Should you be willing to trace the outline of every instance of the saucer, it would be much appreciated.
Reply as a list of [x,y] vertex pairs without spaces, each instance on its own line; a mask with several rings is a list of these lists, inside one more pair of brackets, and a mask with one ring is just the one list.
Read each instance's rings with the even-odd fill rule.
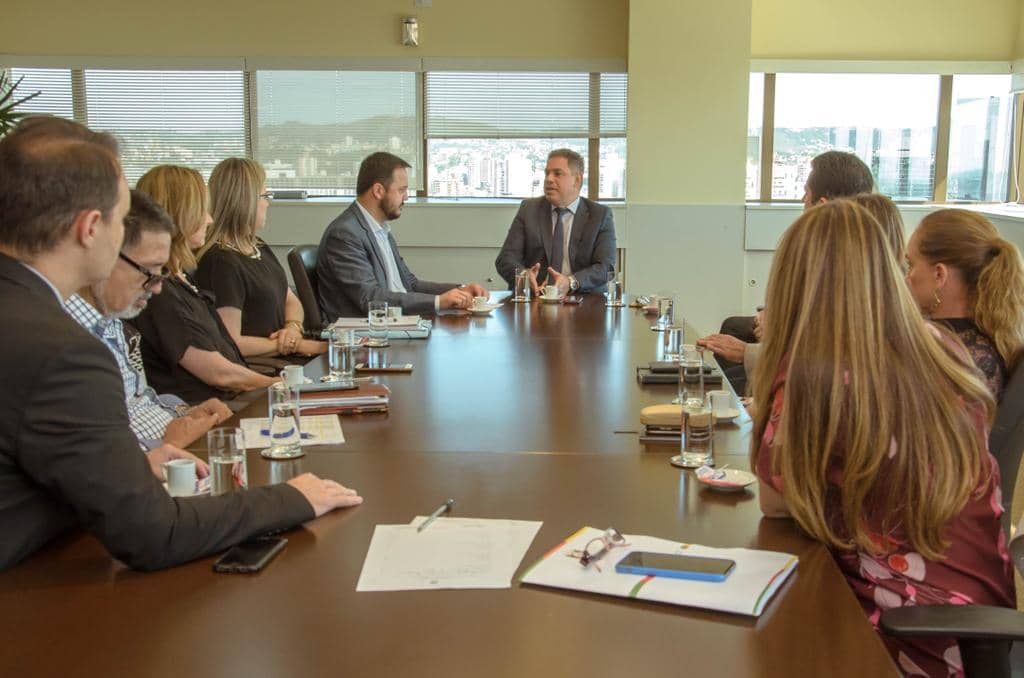
[[[209,494],[211,489],[211,477],[209,476],[202,478],[197,478],[196,483],[196,491],[190,495],[176,495],[180,498],[191,496],[197,496]],[[170,492],[166,481],[161,483],[166,491]]]
[[740,414],[739,409],[729,408],[722,414],[714,414],[716,421],[721,422],[731,422],[737,418]]
[[472,315],[477,316],[486,316],[490,315],[493,309],[491,308],[479,308],[481,309],[474,308],[470,308],[466,310],[468,310]]
[[743,492],[747,486],[757,481],[757,477],[752,473],[738,469],[727,469],[715,470],[708,467],[702,467],[694,472],[698,482],[714,490],[725,492]]
[[562,301],[562,297],[549,297],[541,295],[537,297],[541,302],[546,303],[559,303]]

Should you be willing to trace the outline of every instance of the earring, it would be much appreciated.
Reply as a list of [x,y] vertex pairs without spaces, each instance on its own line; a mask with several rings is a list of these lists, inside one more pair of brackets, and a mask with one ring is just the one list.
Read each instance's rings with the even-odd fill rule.
[[933,293],[934,301],[929,307],[929,315],[933,315],[937,310],[941,304],[942,300],[937,289]]

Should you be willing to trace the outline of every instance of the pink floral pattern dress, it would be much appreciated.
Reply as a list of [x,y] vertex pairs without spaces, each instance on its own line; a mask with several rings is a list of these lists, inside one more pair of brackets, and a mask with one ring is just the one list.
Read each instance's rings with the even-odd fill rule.
[[[1003,512],[997,463],[987,449],[987,426],[980,412],[975,419],[979,442],[991,469],[957,518],[948,525],[945,533],[950,545],[941,561],[929,560],[914,552],[899,531],[882,535],[882,507],[865,506],[865,513],[881,555],[875,556],[867,552],[832,550],[832,554],[876,630],[882,610],[901,606],[939,604],[980,604],[1013,607],[1015,603],[1012,573],[1000,520]],[[882,638],[901,671],[907,676],[963,676],[958,644],[953,639],[897,639],[882,634]],[[762,439],[756,472],[761,480],[781,493],[785,478],[771,473],[772,446],[785,396],[784,369],[773,386],[770,418]],[[829,465],[828,479],[833,491],[827,502],[828,510],[839,516],[839,493],[843,472],[843,450],[835,450]],[[894,439],[889,457],[900,454]],[[898,492],[898,488],[881,488],[886,492]]]

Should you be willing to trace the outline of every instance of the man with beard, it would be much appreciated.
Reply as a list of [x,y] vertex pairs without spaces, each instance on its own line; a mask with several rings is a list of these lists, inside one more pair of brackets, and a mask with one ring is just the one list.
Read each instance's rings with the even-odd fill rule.
[[341,317],[366,316],[370,302],[379,301],[401,307],[406,314],[434,313],[446,309],[467,309],[475,296],[488,296],[488,292],[479,284],[442,283],[419,280],[407,267],[399,252],[388,222],[399,218],[409,190],[408,162],[392,154],[378,151],[362,161],[358,174],[356,200],[326,228],[320,243],[317,259],[318,292],[320,305],[329,322]]
[[144,193],[133,189],[131,193],[131,208],[124,220],[124,241],[116,263],[108,279],[81,289],[67,300],[65,308],[80,325],[105,344],[116,360],[123,380],[130,427],[144,449],[152,449],[166,442],[184,448],[203,435],[211,428],[231,416],[231,410],[220,400],[211,399],[194,408],[188,408],[184,401],[171,394],[158,395],[148,386],[143,368],[138,332],[121,321],[133,318],[141,312],[152,295],[159,294],[163,280],[163,267],[168,260],[172,236],[176,226],[163,209]]

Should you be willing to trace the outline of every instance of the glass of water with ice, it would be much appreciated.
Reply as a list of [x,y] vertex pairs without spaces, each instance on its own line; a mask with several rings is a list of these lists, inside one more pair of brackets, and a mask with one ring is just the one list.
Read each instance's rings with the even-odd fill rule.
[[290,459],[304,455],[301,446],[300,395],[297,389],[281,381],[268,387],[268,404],[269,426],[267,432],[271,445],[260,453],[263,457],[271,459]]

